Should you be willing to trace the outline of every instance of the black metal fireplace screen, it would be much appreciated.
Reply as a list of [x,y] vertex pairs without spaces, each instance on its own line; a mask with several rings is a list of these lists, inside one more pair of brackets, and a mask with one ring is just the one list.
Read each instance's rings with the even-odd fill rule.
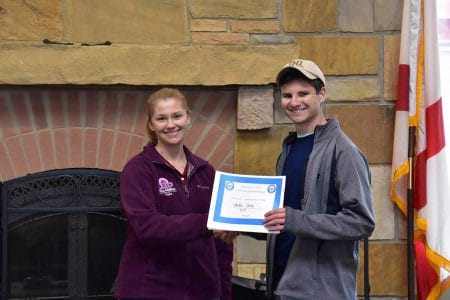
[[126,220],[120,215],[119,194],[119,172],[96,169],[64,169],[43,172],[3,182],[1,186],[1,239],[2,243],[1,250],[1,295],[3,299],[113,299],[114,283],[122,246],[126,236]]

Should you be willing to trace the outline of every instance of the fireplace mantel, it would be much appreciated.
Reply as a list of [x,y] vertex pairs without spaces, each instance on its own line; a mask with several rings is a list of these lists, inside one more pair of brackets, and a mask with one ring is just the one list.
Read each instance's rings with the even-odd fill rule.
[[15,43],[0,44],[0,84],[15,85],[67,84],[83,85],[92,84],[107,85],[116,84],[139,85],[190,85],[219,86],[236,84],[241,85],[261,85],[268,84],[274,81],[273,77],[277,70],[287,61],[298,56],[298,50],[294,45],[285,46],[275,45],[253,46],[213,46],[209,45],[197,46],[153,46],[113,44],[109,46],[81,46],[80,42],[73,45],[57,45],[38,43]]

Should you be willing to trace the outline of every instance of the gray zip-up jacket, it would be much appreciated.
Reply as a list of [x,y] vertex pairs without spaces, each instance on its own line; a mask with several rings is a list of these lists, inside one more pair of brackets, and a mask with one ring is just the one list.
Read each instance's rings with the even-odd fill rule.
[[[340,128],[337,120],[328,120],[327,124],[316,127],[313,148],[307,164],[304,187],[304,198],[300,199],[302,210],[295,210],[287,206],[286,215],[285,230],[296,235],[296,240],[292,248],[286,268],[275,293],[297,299],[356,299],[356,277],[359,253],[359,240],[369,236],[375,227],[373,208],[373,202],[370,185],[370,174],[367,159]],[[272,283],[272,269],[276,235],[269,234],[267,238],[267,270],[268,284],[267,289],[269,296],[273,296]],[[283,143],[281,155],[277,163],[277,174],[280,175],[290,148],[289,140],[293,137],[288,136]],[[339,209],[335,211],[328,210],[331,201],[338,204]]]

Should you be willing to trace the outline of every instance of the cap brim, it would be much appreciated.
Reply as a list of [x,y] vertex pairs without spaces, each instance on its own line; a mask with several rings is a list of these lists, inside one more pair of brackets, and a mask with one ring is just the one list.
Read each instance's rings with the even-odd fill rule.
[[301,68],[291,67],[293,66],[288,66],[284,68],[277,74],[276,81],[277,85],[279,85],[280,79],[284,76],[290,72],[294,72],[303,74],[306,77],[312,80],[319,78],[320,80],[320,78]]

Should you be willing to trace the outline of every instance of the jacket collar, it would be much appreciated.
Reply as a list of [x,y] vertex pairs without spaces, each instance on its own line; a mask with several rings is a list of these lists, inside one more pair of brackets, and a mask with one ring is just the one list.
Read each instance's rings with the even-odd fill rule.
[[327,138],[333,135],[334,130],[338,128],[339,128],[339,122],[335,119],[328,119],[326,124],[316,126],[315,131],[315,140],[318,140]]
[[[317,125],[314,130],[314,135],[315,135],[314,139],[315,141],[327,138],[333,134],[331,133],[335,130],[333,129],[339,128],[339,122],[335,119],[327,119],[327,123],[323,125]],[[290,144],[291,144],[296,140],[297,134],[295,131],[293,132],[289,132],[289,135],[285,138],[285,143]]]
[[[144,147],[143,154],[144,158],[149,161],[155,163],[166,164],[164,159],[163,158],[151,143],[149,143]],[[187,161],[191,165],[195,168],[208,164],[208,162],[193,154],[187,147],[183,145],[183,149],[185,153]]]

